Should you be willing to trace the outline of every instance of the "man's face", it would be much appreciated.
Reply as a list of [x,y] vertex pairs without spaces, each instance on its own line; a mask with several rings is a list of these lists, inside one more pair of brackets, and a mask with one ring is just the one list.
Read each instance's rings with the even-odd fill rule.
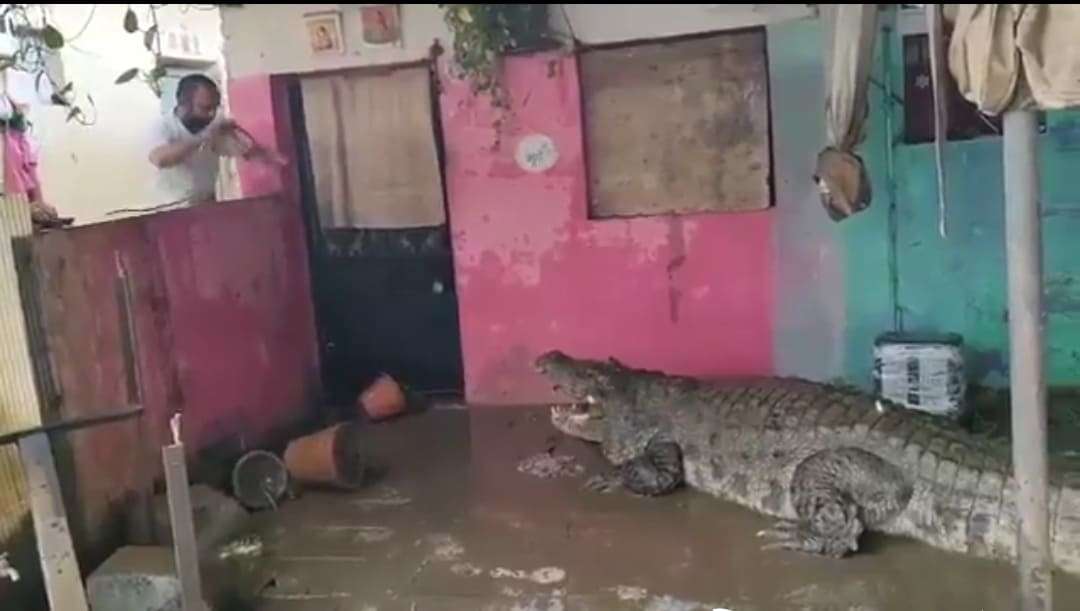
[[189,104],[183,104],[179,106],[179,117],[184,126],[192,133],[198,133],[213,121],[219,105],[219,97],[214,91],[206,87],[199,87],[195,91]]

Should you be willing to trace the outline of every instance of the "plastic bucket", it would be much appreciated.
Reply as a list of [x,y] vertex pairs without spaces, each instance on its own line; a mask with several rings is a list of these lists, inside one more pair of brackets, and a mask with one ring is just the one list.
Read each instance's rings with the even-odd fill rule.
[[233,493],[240,503],[249,509],[255,510],[275,507],[285,492],[288,480],[288,474],[285,466],[277,456],[269,452],[257,450],[248,453],[239,459],[234,467],[232,475]]

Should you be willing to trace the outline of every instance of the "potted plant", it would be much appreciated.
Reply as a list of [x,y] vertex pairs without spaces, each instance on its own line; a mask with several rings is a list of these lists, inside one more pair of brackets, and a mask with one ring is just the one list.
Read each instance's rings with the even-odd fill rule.
[[504,100],[498,79],[498,67],[501,57],[510,53],[533,51],[551,47],[556,44],[550,30],[548,20],[548,4],[443,4],[444,18],[454,37],[453,45],[454,57],[457,67],[472,85],[474,93],[490,92],[497,103]]

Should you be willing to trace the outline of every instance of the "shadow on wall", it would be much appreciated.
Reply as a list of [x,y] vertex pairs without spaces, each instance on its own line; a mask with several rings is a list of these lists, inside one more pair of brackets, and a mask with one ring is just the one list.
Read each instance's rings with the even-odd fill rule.
[[965,367],[968,380],[973,384],[983,384],[993,387],[999,387],[1008,384],[1009,366],[1007,355],[1000,350],[979,350],[968,347],[965,351]]

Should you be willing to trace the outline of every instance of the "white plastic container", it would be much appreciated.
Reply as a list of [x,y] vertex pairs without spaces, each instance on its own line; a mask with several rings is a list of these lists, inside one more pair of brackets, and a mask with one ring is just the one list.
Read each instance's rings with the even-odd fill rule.
[[963,414],[966,385],[963,357],[963,339],[957,334],[937,335],[923,335],[888,333],[876,338],[874,349],[874,373],[875,391],[879,396],[909,408],[949,417],[958,417]]

